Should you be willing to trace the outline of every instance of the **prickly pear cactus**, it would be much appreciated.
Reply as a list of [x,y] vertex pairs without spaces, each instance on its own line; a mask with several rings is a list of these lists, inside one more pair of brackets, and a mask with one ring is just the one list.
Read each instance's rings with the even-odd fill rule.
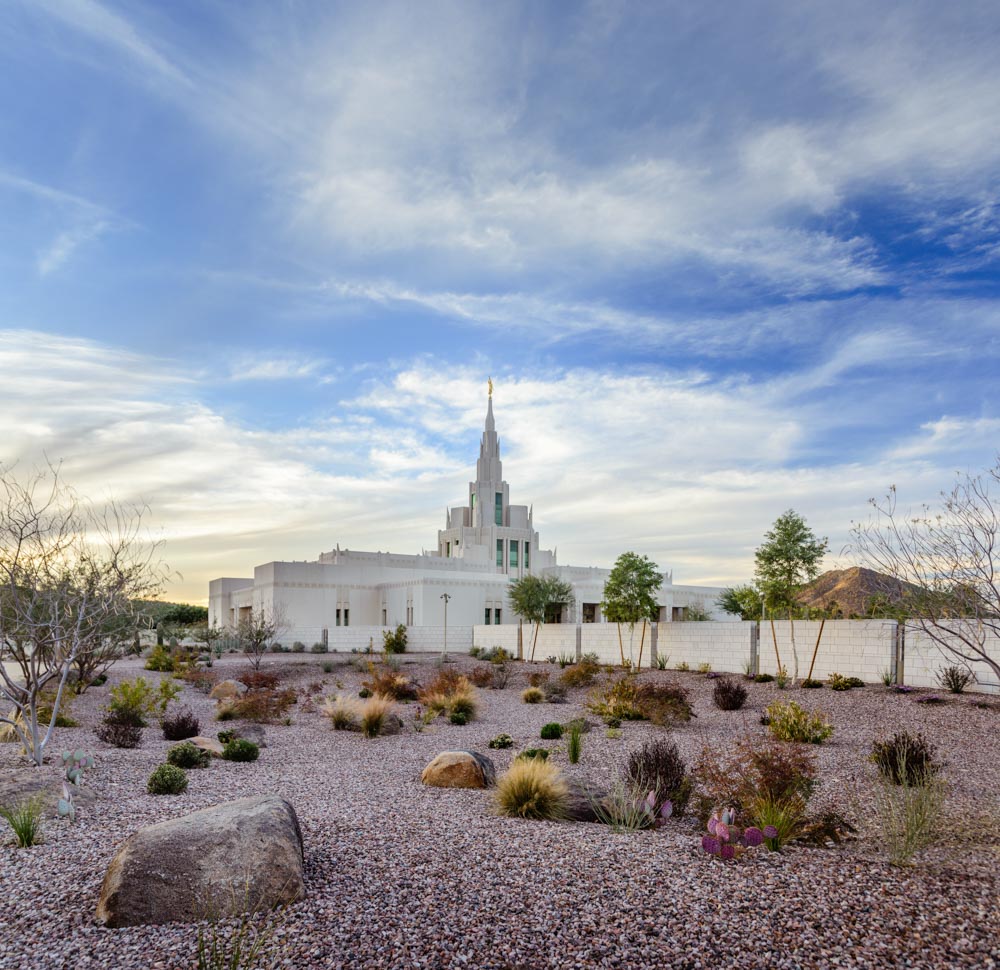
[[63,797],[58,800],[57,807],[57,812],[60,817],[68,818],[71,822],[75,820],[74,789],[79,787],[84,771],[92,767],[95,762],[92,755],[80,749],[73,751],[63,751],[62,759],[65,775],[62,785]]

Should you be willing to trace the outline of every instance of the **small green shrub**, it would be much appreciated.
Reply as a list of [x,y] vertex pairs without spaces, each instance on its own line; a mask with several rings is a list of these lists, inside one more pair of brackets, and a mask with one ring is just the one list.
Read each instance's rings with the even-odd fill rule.
[[210,759],[208,752],[197,747],[188,740],[171,747],[167,753],[167,764],[184,769],[198,769],[208,767]]
[[226,730],[219,731],[216,738],[224,745],[235,739],[239,736],[236,730],[232,729],[224,729]]
[[0,806],[0,816],[10,825],[19,848],[28,848],[41,842],[42,830],[41,821],[44,805],[41,795],[20,802],[13,806]]
[[549,749],[539,748],[528,748],[518,753],[515,759],[534,759],[547,760],[549,753]]
[[831,673],[828,679],[830,689],[834,691],[841,692],[849,690],[855,685],[852,682],[853,678],[844,677],[838,673]]
[[332,673],[334,669],[334,664],[331,662],[325,662],[321,665],[323,673],[328,674]]
[[769,683],[774,681],[775,679],[773,675],[766,673],[759,673],[752,679],[757,683]]
[[815,744],[820,744],[831,736],[834,730],[833,726],[818,713],[814,714],[806,711],[792,700],[786,704],[776,701],[766,708],[770,731],[778,740]]
[[105,710],[132,720],[137,726],[144,727],[147,723],[146,718],[165,711],[168,703],[179,695],[182,688],[169,680],[162,680],[155,689],[149,681],[142,677],[138,677],[133,681],[124,680],[110,689],[110,701]]
[[779,668],[779,669],[775,677],[775,683],[778,689],[784,690],[787,686],[790,679],[787,669],[783,666]]
[[383,648],[386,654],[401,654],[406,651],[407,643],[407,627],[403,624],[398,624],[394,631],[383,631]]
[[449,715],[449,720],[451,724],[462,726],[466,725],[468,722],[468,716],[464,711],[458,710],[452,710]]
[[530,686],[523,691],[521,697],[522,702],[526,704],[536,704],[544,702],[545,696],[542,690],[538,687],[534,686]]
[[690,665],[686,662],[682,662],[677,665],[676,670],[680,672],[686,672],[690,671]]
[[359,698],[366,699],[373,697],[373,692],[369,688],[363,687],[358,692]]
[[147,791],[154,795],[173,795],[182,793],[188,788],[188,782],[187,775],[183,769],[171,764],[160,764],[150,775],[147,784]]
[[498,780],[495,805],[500,814],[527,819],[557,819],[566,817],[569,797],[569,790],[558,769],[539,758],[519,758],[514,761],[509,770]]
[[168,649],[162,645],[155,645],[151,653],[145,664],[145,669],[156,672],[172,673],[175,669],[175,659]]
[[259,749],[258,745],[251,741],[241,738],[234,738],[225,744],[222,755],[223,759],[236,762],[252,762],[257,760],[259,756]]
[[514,740],[508,733],[501,733],[488,742],[488,747],[492,749],[508,749],[514,746]]
[[563,734],[563,728],[561,724],[554,722],[546,723],[541,729],[540,734],[541,739],[546,740],[560,740]]
[[819,689],[824,687],[824,682],[821,680],[806,678],[801,683],[801,687],[808,689]]
[[712,669],[710,663],[705,662],[698,665],[698,672],[704,674],[710,673]]

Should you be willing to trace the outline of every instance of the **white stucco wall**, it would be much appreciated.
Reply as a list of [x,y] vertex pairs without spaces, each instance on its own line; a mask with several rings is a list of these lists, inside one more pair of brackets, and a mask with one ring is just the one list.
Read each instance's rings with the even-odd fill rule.
[[[892,669],[896,623],[890,620],[835,620],[824,623],[813,675],[814,679],[824,680],[832,673],[858,677],[867,683],[879,683],[884,670]],[[799,662],[799,676],[804,679],[807,675],[821,625],[819,621],[795,621],[794,626]],[[774,674],[778,671],[770,621],[760,625],[759,672]],[[781,661],[790,675],[793,671],[793,658],[791,646],[791,629],[788,621],[774,621],[774,627]]]
[[[939,687],[937,676],[944,668],[952,666],[966,666],[962,661],[949,653],[922,630],[908,624],[905,633],[905,645],[903,667],[905,682],[918,687]],[[987,664],[981,662],[968,665],[977,678],[977,684],[969,689],[990,693],[1000,693],[1000,684]],[[1000,659],[1000,638],[989,636],[986,640],[986,649],[991,658]]]

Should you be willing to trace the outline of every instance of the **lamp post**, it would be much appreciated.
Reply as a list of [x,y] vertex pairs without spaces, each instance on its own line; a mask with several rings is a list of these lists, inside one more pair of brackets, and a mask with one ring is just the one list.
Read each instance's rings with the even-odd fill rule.
[[442,662],[446,662],[447,656],[447,610],[451,595],[447,593],[443,593],[440,598],[444,601],[444,640],[442,658]]

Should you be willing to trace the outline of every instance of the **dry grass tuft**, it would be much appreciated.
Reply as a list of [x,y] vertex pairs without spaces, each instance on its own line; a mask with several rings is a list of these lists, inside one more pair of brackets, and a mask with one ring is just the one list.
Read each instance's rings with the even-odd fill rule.
[[393,698],[382,695],[375,695],[367,699],[361,708],[359,717],[362,734],[368,738],[375,738],[383,731],[387,718],[395,713],[396,705]]
[[338,694],[335,698],[326,698],[321,711],[321,715],[329,719],[334,730],[356,730],[359,725],[360,714],[357,703]]
[[528,819],[552,820],[566,817],[569,799],[569,789],[557,767],[540,758],[515,759],[510,768],[498,781],[495,799],[497,811],[503,815]]

